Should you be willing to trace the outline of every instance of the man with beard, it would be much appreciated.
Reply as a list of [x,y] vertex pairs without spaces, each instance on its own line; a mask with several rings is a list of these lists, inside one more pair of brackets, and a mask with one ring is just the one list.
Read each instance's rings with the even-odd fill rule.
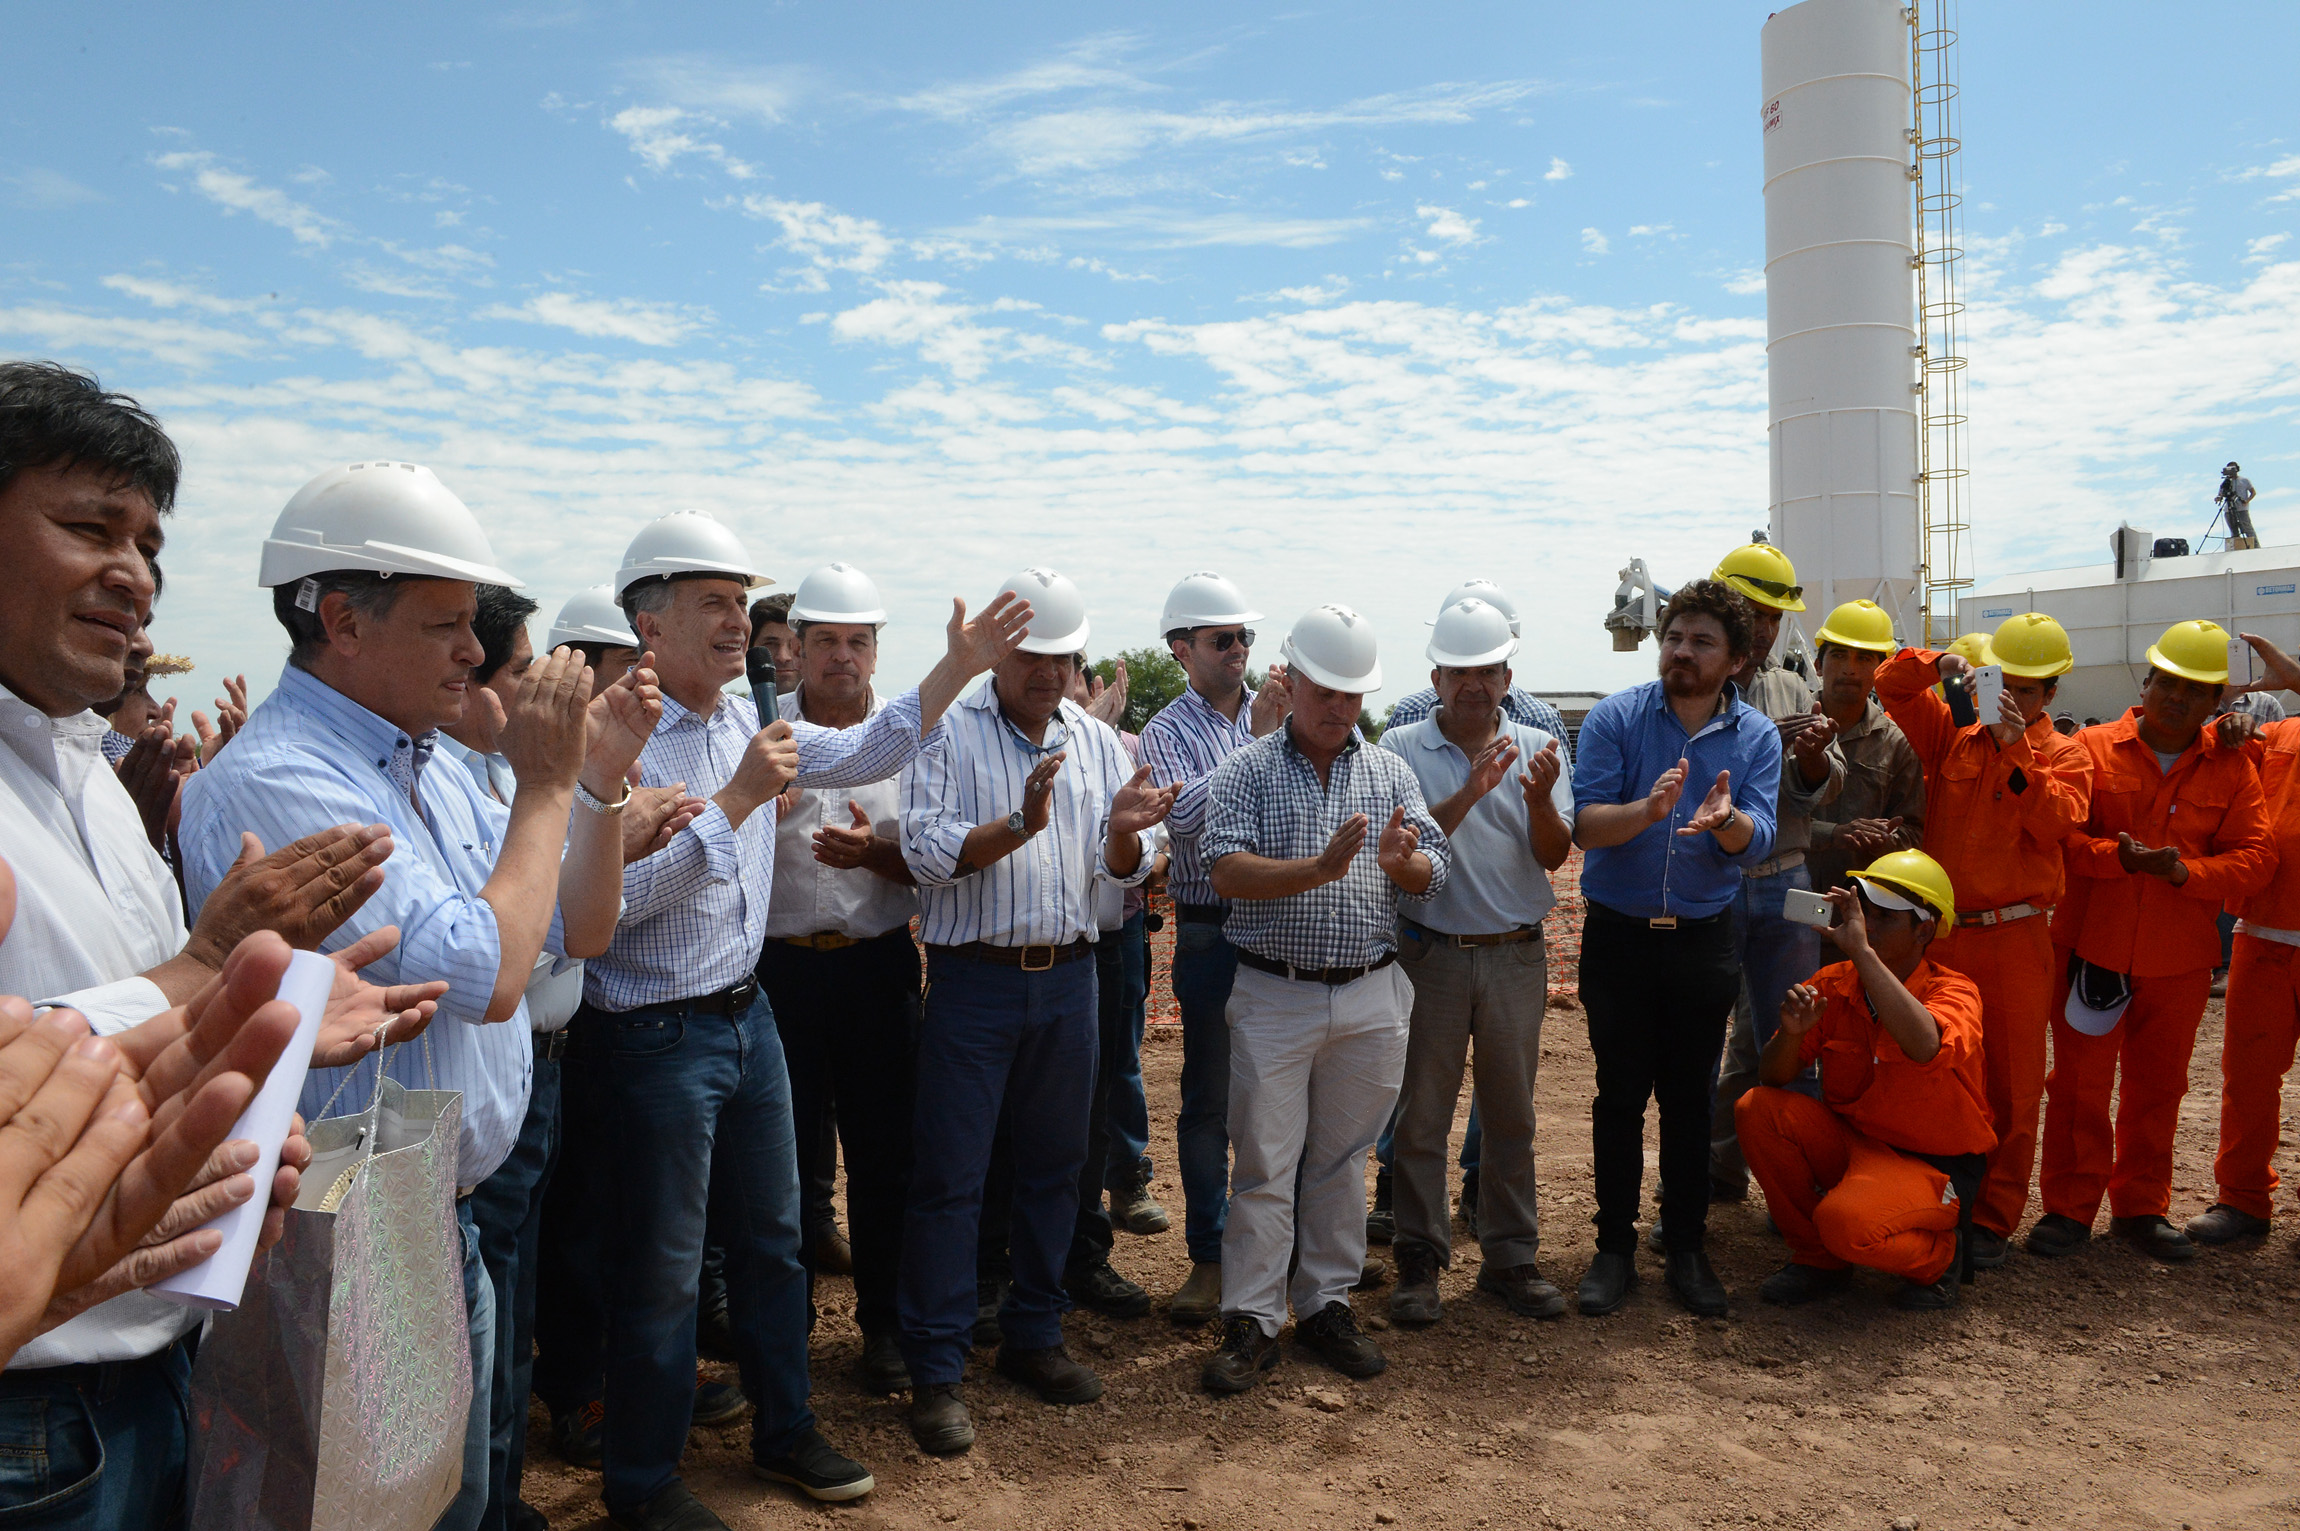
[[1574,778],[1575,840],[1587,854],[1582,881],[1587,907],[1579,980],[1598,1074],[1592,1126],[1598,1251],[1579,1289],[1579,1308],[1586,1316],[1615,1312],[1638,1284],[1634,1258],[1643,1164],[1643,1124],[1648,1098],[1661,1103],[1660,1165],[1668,1283],[1680,1302],[1699,1315],[1725,1314],[1728,1300],[1704,1252],[1711,1081],[1726,1017],[1741,986],[1731,917],[1743,870],[1771,852],[1782,758],[1781,732],[1742,699],[1730,678],[1753,652],[1753,621],[1747,601],[1717,580],[1699,580],[1679,588],[1662,613],[1658,679],[1601,700],[1584,720]]

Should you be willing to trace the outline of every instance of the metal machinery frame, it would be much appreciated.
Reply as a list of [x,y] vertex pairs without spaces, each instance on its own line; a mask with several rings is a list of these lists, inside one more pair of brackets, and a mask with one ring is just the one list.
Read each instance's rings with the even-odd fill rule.
[[1965,398],[1964,309],[1960,289],[1962,202],[1959,177],[1961,115],[1957,66],[1957,0],[1913,0],[1903,11],[1909,26],[1914,110],[1911,131],[1918,328],[1916,390],[1919,396],[1919,504],[1923,557],[1920,577],[1926,646],[1940,646],[1957,634],[1956,597],[1972,585]]

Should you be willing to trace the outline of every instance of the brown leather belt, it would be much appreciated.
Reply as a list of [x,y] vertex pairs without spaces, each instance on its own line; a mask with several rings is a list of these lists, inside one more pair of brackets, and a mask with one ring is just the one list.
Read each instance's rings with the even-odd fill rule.
[[838,950],[857,944],[858,939],[837,931],[824,931],[808,935],[777,938],[785,944],[820,952]]
[[1398,959],[1395,951],[1386,952],[1372,963],[1357,966],[1316,968],[1302,968],[1263,957],[1250,951],[1240,950],[1237,955],[1239,962],[1251,968],[1295,981],[1314,982],[1336,987],[1350,983],[1365,975],[1388,966]]
[[929,953],[1034,971],[1045,971],[1057,965],[1088,957],[1093,949],[1093,943],[1082,937],[1066,945],[1005,946],[979,942],[950,945],[930,945],[927,949]]
[[1423,938],[1441,944],[1464,948],[1492,947],[1541,940],[1543,933],[1541,926],[1524,927],[1495,934],[1459,935],[1438,931],[1407,919],[1405,924]]

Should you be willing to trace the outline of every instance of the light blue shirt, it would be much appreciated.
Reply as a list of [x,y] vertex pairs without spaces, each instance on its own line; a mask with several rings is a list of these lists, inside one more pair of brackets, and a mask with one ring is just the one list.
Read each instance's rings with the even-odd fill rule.
[[[1477,801],[1447,838],[1452,851],[1451,875],[1437,894],[1425,901],[1408,899],[1401,907],[1406,919],[1450,935],[1494,935],[1537,925],[1557,902],[1548,874],[1530,848],[1530,813],[1518,781],[1530,762],[1555,736],[1503,717],[1499,728],[1518,746],[1519,758],[1503,781]],[[1470,757],[1443,736],[1435,717],[1385,731],[1378,743],[1404,759],[1419,781],[1425,800],[1433,806],[1459,791],[1469,779]],[[1569,829],[1574,811],[1571,776],[1561,757],[1561,772],[1549,795]]]
[[[563,1029],[581,1005],[583,994],[583,961],[542,952],[524,994],[531,1031],[545,1035]],[[437,753],[462,765],[482,790],[498,844],[509,827],[509,806],[517,793],[517,776],[507,757],[500,753],[481,754],[442,731],[436,738]]]
[[[1067,699],[1049,722],[1042,744],[1032,744],[1006,717],[996,699],[994,679],[951,708],[937,736],[904,773],[901,848],[920,890],[922,940],[930,944],[1056,945],[1098,938],[1097,882],[1133,887],[1147,879],[1156,853],[1152,834],[1140,833],[1140,862],[1128,877],[1112,877],[1105,857],[1111,801],[1137,769],[1117,733]],[[1003,821],[1024,804],[1024,782],[1041,759],[1058,751],[1066,756],[1054,779],[1048,824],[1013,853],[980,870],[960,866],[967,833],[982,823]]]
[[[1737,686],[1725,684],[1722,708],[1690,736],[1670,708],[1661,680],[1657,679],[1603,698],[1584,719],[1573,783],[1576,805],[1623,804],[1646,798],[1658,777],[1684,759],[1690,763],[1682,793],[1667,819],[1648,824],[1626,843],[1587,851],[1581,880],[1585,897],[1627,916],[1645,918],[1673,915],[1697,918],[1721,913],[1739,893],[1741,868],[1767,860],[1774,844],[1782,752],[1778,730],[1770,719],[1742,700]],[[1675,832],[1697,813],[1721,770],[1729,771],[1732,804],[1752,821],[1751,839],[1739,854],[1728,854],[1712,834],[1681,836]]]
[[[196,910],[238,857],[242,830],[255,832],[269,851],[339,824],[386,823],[395,840],[382,888],[321,946],[334,951],[387,924],[400,927],[400,945],[364,971],[368,980],[384,985],[444,979],[451,985],[423,1038],[389,1050],[385,1068],[402,1085],[463,1092],[457,1184],[468,1189],[488,1177],[510,1152],[525,1114],[531,1078],[532,1044],[525,1005],[499,1024],[484,1020],[502,960],[496,914],[480,894],[493,870],[506,814],[462,768],[426,769],[439,735],[412,736],[292,665],[224,752],[185,783],[180,831],[188,904]],[[344,1085],[329,1114],[363,1111],[376,1087],[374,1057],[348,1070],[312,1070],[299,1103],[308,1120]],[[555,911],[545,949],[564,956],[560,918]]]

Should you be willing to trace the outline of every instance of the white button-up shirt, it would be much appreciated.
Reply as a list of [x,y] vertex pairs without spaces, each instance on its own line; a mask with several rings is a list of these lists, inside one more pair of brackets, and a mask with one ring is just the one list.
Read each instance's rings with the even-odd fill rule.
[[[18,899],[14,925],[0,947],[0,992],[79,1009],[98,1033],[120,1032],[168,1008],[159,987],[135,975],[177,956],[188,939],[172,874],[148,842],[139,811],[101,754],[106,722],[91,711],[56,720],[0,687],[0,852],[15,872]],[[142,1292],[109,1301],[28,1342],[8,1364],[13,1369],[130,1360],[155,1353],[198,1325],[198,1311]]]
[[[1062,944],[1098,937],[1097,882],[1103,878],[1128,887],[1148,879],[1156,846],[1151,833],[1140,833],[1140,861],[1130,876],[1112,877],[1105,855],[1111,802],[1136,769],[1117,733],[1067,699],[1049,722],[1043,744],[1034,745],[1006,718],[996,699],[995,679],[986,679],[979,689],[952,708],[937,739],[922,750],[903,776],[902,850],[920,889],[923,941],[950,946],[978,941],[1003,946]],[[967,833],[982,823],[1004,821],[1024,804],[1024,782],[1040,760],[1059,750],[1067,755],[1055,778],[1047,826],[1013,853],[976,872],[959,868]]]
[[[770,803],[749,815],[738,829],[714,802],[666,848],[625,868],[623,917],[607,953],[586,963],[586,997],[595,1007],[615,1012],[690,999],[731,987],[755,970],[774,893],[776,811]],[[662,714],[640,758],[644,781],[652,786],[684,782],[690,795],[709,799],[727,784],[760,725],[751,699],[720,694],[708,716],[690,711],[666,694]],[[913,687],[856,729],[828,729],[801,722],[793,723],[802,788],[848,789],[895,775],[919,750],[920,698]]]
[[[868,814],[874,834],[899,840],[901,797],[899,782],[891,778],[843,790],[801,789],[794,806],[784,811],[776,826],[773,891],[765,931],[768,940],[833,932],[861,941],[907,926],[919,909],[916,891],[863,868],[840,869],[823,864],[814,857],[813,836],[824,827],[852,828],[851,801]],[[796,725],[802,722],[802,686],[779,698],[779,715]],[[886,705],[872,692],[866,717],[876,717]]]
[[[1530,812],[1517,781],[1531,759],[1555,736],[1502,717],[1499,728],[1518,746],[1519,759],[1502,782],[1479,799],[1448,838],[1452,854],[1450,874],[1442,890],[1426,900],[1406,899],[1400,908],[1406,919],[1449,935],[1493,935],[1538,925],[1557,902],[1549,877],[1530,847]],[[1434,805],[1458,792],[1469,780],[1470,758],[1442,735],[1435,715],[1415,723],[1385,729],[1379,745],[1399,755],[1414,772],[1427,803]],[[1567,827],[1573,823],[1574,809],[1570,772],[1563,768],[1563,744],[1560,740],[1561,772],[1549,796]]]

